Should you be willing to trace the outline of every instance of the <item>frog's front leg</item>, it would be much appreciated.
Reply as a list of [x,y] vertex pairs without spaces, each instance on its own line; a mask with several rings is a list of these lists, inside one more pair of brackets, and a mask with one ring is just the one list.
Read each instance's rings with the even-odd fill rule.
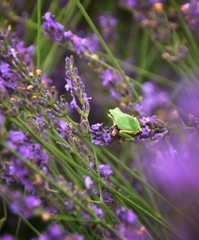
[[134,141],[135,140],[132,136],[128,134],[126,130],[121,130],[120,129],[119,134],[123,139],[124,137],[124,140],[129,141]]

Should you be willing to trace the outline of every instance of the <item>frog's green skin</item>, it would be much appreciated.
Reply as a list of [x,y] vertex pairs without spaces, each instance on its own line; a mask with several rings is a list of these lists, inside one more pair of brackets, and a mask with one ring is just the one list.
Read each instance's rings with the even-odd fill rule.
[[118,107],[114,109],[110,109],[108,115],[113,121],[114,125],[113,126],[118,128],[119,130],[119,134],[124,140],[129,141],[134,141],[133,135],[134,135],[142,131],[141,128],[140,124],[137,118],[135,117],[133,117],[125,113],[123,113]]

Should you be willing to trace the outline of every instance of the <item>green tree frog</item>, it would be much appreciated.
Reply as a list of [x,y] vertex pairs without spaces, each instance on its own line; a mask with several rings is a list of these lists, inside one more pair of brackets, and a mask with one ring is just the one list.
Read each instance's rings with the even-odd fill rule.
[[119,133],[118,133],[123,139],[124,140],[129,141],[133,141],[135,140],[133,136],[134,135],[142,131],[141,128],[140,124],[137,118],[135,117],[133,117],[125,113],[123,113],[118,107],[114,109],[110,109],[108,115],[113,121],[114,125],[113,126],[118,128]]

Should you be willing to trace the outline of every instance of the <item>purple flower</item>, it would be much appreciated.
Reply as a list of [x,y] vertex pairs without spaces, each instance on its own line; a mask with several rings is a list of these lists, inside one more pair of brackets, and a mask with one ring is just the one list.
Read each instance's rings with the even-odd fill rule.
[[33,208],[37,207],[41,205],[41,201],[38,197],[34,196],[27,196],[24,198],[24,202],[28,208]]
[[33,240],[54,240],[69,239],[80,240],[84,240],[84,237],[77,234],[71,234],[66,232],[62,227],[62,226],[55,224],[53,224],[49,226],[46,232],[41,235],[40,237],[32,239]]
[[143,94],[143,98],[142,103],[144,110],[147,114],[151,114],[154,110],[155,108],[159,107],[163,107],[168,103],[169,97],[168,93],[159,89],[154,83],[149,82],[145,82],[143,85],[142,90]]
[[61,226],[57,225],[53,224],[55,225],[51,225],[48,230],[49,234],[52,238],[56,238],[61,236],[62,235],[62,231],[64,231],[59,227]]
[[0,74],[2,78],[6,78],[6,79],[10,78],[10,68],[9,64],[5,63],[6,62],[1,62],[0,67]]
[[164,0],[160,1],[162,0],[146,0],[142,1],[136,0],[121,0],[121,5],[124,7],[132,8],[136,10],[137,11],[138,11],[142,12],[149,11],[155,3],[160,2],[164,2]]
[[142,130],[142,134],[146,136],[150,136],[150,134],[151,130],[149,126],[146,126],[141,128]]
[[196,30],[198,30],[199,24],[199,2],[196,0],[192,0],[191,3],[185,3],[185,4],[181,6],[181,11],[185,18],[185,19],[188,23],[190,28]]
[[63,40],[64,36],[64,29],[63,25],[57,22],[55,22],[55,15],[54,15],[49,12],[48,12],[43,16],[43,20],[45,20],[45,22],[42,26],[42,27],[44,30],[46,35],[50,36],[51,37],[56,41],[61,42]]
[[93,53],[93,49],[92,44],[89,39],[83,38],[78,37],[78,36],[73,34],[71,37],[71,39],[73,43],[73,47],[74,47],[77,54],[81,54],[85,52],[85,50],[89,50],[87,51],[91,54]]
[[91,41],[89,39],[85,38],[78,37],[78,36],[74,34],[70,31],[64,31],[64,26],[59,23],[55,21],[55,16],[52,14],[48,12],[43,16],[43,19],[45,22],[42,26],[46,35],[50,36],[53,40],[59,43],[59,45],[66,46],[68,46],[71,50],[76,52],[79,56],[79,54],[84,54],[88,52],[91,54],[93,53],[94,46],[93,46]]
[[15,214],[21,214],[24,218],[28,219],[32,217],[33,216],[38,215],[38,214],[43,212],[44,210],[42,200],[38,198],[40,197],[30,195],[24,197],[22,193],[18,191],[10,191],[10,189],[6,186],[1,186],[1,188],[0,193],[6,197],[9,201],[10,203],[9,207],[11,211]]
[[99,208],[97,208],[97,206],[93,204],[92,207],[95,212],[96,213],[98,217],[102,219],[104,216],[103,210]]
[[145,117],[139,118],[139,123],[140,121],[142,131],[137,134],[134,136],[135,140],[134,142],[136,143],[138,142],[145,141],[148,139],[152,140],[148,143],[151,144],[155,144],[161,141],[168,133],[168,131],[165,126],[164,122],[160,120],[154,115],[155,116],[149,117]]
[[[70,56],[70,59],[68,56],[65,61],[66,63],[66,74],[67,78],[66,79],[67,83],[65,86],[66,90],[69,91],[70,91],[70,95],[72,96],[72,100],[70,104],[71,108],[75,108],[77,112],[82,116],[81,120],[86,119],[87,119],[90,111],[90,108],[89,99],[92,99],[88,97],[85,91],[85,87],[82,80],[78,75],[78,69],[72,65],[74,65],[74,60],[73,56]],[[82,106],[82,110],[77,103],[76,97]]]
[[93,182],[89,176],[83,176],[84,177],[84,181],[86,186],[87,191],[88,189],[89,191],[92,184],[93,186]]
[[84,219],[91,219],[91,217],[89,213],[83,210],[82,209],[81,214]]
[[110,176],[111,174],[112,176],[113,172],[110,167],[110,165],[105,165],[101,164],[103,165],[99,165],[100,174],[106,178],[108,179]]
[[[128,226],[124,224],[123,224],[119,226],[118,230],[118,234],[127,240],[133,240],[131,239],[140,240],[149,240],[149,238],[147,234],[146,230],[144,226],[140,226],[138,225],[131,227],[133,226]],[[122,238],[116,238],[116,240],[120,240]]]
[[[126,83],[124,82],[122,77],[120,73],[114,71],[109,69],[106,69],[101,75],[103,86],[107,87],[109,90],[111,94],[111,97],[115,99],[120,103],[118,104],[124,105],[128,108],[132,108],[133,96],[131,90],[128,88]],[[133,86],[132,82],[131,85]]]
[[147,124],[151,125],[157,123],[157,118],[154,114],[152,117],[145,117],[139,118],[139,122],[143,124]]
[[177,189],[178,191],[185,190],[189,188],[194,190],[199,183],[199,179],[197,169],[199,165],[197,160],[198,158],[199,150],[198,152],[197,141],[198,137],[197,134],[187,133],[185,139],[181,139],[179,136],[175,139],[172,140],[172,146],[168,146],[164,144],[159,145],[159,149],[156,154],[148,155],[152,162],[152,170],[158,180],[166,189],[168,186],[171,191]]
[[76,234],[73,234],[74,240],[84,240],[84,237],[80,235]]
[[20,80],[20,75],[11,69],[10,65],[0,60],[0,86],[2,86],[8,90],[9,92],[13,90],[16,90],[17,86],[17,85],[21,86],[23,85],[21,79]]
[[137,217],[133,212],[132,210],[127,210],[124,208],[118,208],[116,212],[116,214],[118,217],[123,223],[132,225],[136,223],[137,219]]
[[3,113],[2,115],[0,111],[0,134],[3,128],[4,118]]
[[121,207],[116,210],[116,215],[120,220],[122,223],[119,227],[118,225],[118,230],[117,230],[120,235],[126,239],[130,240],[133,239],[147,240],[149,239],[147,235],[145,227],[141,226],[137,224],[137,217],[133,212],[132,210],[128,210],[122,207]]
[[158,133],[154,135],[151,139],[154,141],[158,142],[164,138],[167,133],[168,132],[164,132],[162,133]]
[[32,70],[34,66],[33,59],[34,46],[32,45],[26,48],[25,46],[24,48],[24,42],[20,41],[21,42],[17,43],[16,47],[17,55],[22,61],[25,61],[30,70]]
[[113,41],[116,40],[117,36],[115,32],[115,28],[117,24],[117,20],[112,16],[109,14],[104,14],[100,16],[99,17],[99,22],[101,27],[102,35],[105,40]]
[[104,194],[103,192],[103,199],[104,203],[109,204],[110,204],[111,200],[111,196],[110,196],[109,192],[105,192]]
[[[46,167],[48,163],[48,156],[46,152],[41,146],[40,144],[32,143],[28,137],[26,137],[24,133],[20,131],[15,131],[11,130],[8,134],[7,144],[13,149],[16,150],[19,154],[25,158],[30,161],[34,161],[34,165],[35,163],[41,170],[45,172],[45,174],[49,174],[48,172],[48,168]],[[35,173],[25,165],[22,161],[17,158],[13,156],[9,158],[9,162],[5,162],[2,169],[1,178],[6,179],[7,183],[14,181],[26,186],[27,191],[31,192],[32,191],[33,191],[35,187],[33,181],[34,183],[33,175],[34,177]],[[43,181],[43,180],[40,182],[42,189],[44,186],[42,185]],[[37,185],[38,189],[39,185]]]
[[2,240],[15,240],[15,237],[9,234],[6,234],[2,236],[1,239]]
[[94,124],[90,127],[90,131],[89,131],[92,135],[92,143],[96,144],[94,145],[103,146],[104,144],[106,145],[110,145],[114,138],[110,133],[110,129],[106,129],[101,126],[104,124],[96,123],[98,124]]
[[57,129],[62,137],[65,138],[66,138],[67,134],[68,127],[68,123],[61,119],[59,123],[59,127]]

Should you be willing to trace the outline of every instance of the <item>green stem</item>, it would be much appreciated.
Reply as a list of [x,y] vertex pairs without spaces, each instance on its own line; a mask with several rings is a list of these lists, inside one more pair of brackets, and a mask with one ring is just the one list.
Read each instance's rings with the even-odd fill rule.
[[[16,232],[15,237],[18,238],[19,233],[21,225],[21,221],[22,221],[21,217],[19,216],[17,224]],[[26,194],[26,190],[24,187],[24,197]]]
[[37,69],[40,69],[41,51],[40,53],[41,37],[41,0],[38,0],[37,3]]
[[[94,155],[97,172],[99,180],[100,178],[100,173],[98,159],[97,154],[95,148],[95,147],[93,144],[92,147]],[[100,198],[100,202],[102,202],[103,201],[102,196],[102,191],[101,186],[102,185],[98,184],[99,188]],[[92,143],[92,138],[91,141]]]

